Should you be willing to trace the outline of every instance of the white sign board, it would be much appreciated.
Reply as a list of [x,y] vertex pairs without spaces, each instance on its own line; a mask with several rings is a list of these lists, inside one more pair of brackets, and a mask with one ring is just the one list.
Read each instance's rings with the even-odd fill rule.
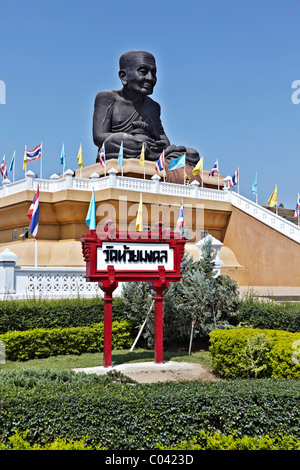
[[146,243],[123,243],[113,242],[103,242],[101,247],[97,247],[97,270],[106,270],[109,265],[113,265],[116,270],[131,270],[135,271],[142,270],[147,270],[152,271],[158,269],[158,266],[164,266],[165,270],[174,270],[174,249],[171,249],[168,244]]

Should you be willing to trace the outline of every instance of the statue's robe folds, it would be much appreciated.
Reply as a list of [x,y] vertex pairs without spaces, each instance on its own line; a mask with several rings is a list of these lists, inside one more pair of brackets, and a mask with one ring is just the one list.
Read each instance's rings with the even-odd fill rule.
[[104,142],[105,148],[105,155],[106,159],[117,158],[119,153],[121,143],[123,142],[123,154],[124,158],[139,158],[142,148],[143,143],[145,143],[145,160],[156,161],[164,149],[166,158],[175,158],[185,153],[187,163],[195,165],[200,157],[196,150],[183,147],[178,147],[170,144],[169,140],[164,131],[160,117],[160,105],[156,102],[147,96],[142,101],[136,102],[131,101],[124,98],[123,91],[104,91],[97,94],[95,101],[93,123],[93,136],[95,144],[100,150]]

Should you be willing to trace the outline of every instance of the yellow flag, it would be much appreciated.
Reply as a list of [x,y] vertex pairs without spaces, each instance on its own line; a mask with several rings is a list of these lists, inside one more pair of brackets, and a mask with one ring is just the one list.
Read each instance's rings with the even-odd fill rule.
[[140,195],[140,199],[138,211],[136,222],[136,231],[143,231],[143,227],[142,212],[142,195]]
[[140,158],[140,164],[143,168],[145,165],[145,151],[144,144],[143,142]]
[[24,170],[26,169],[28,164],[27,163],[27,156],[26,149],[24,153],[23,164],[23,170]]
[[199,171],[203,169],[203,157],[201,157],[201,158],[196,165],[192,171],[192,174],[195,175],[199,173],[201,172]]
[[79,154],[78,152],[77,160],[78,162],[78,166],[82,168],[84,166],[83,161],[82,148],[80,144]]
[[277,205],[277,185],[276,185],[274,190],[268,201],[268,204],[272,207],[276,205]]

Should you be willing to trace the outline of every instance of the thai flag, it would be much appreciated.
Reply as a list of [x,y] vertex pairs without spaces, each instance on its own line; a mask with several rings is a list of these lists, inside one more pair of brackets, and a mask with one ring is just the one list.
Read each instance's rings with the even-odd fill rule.
[[175,229],[176,232],[181,232],[183,230],[184,224],[183,207],[183,202],[181,199],[181,205],[178,217],[177,222]]
[[164,155],[164,151],[163,151],[158,160],[156,163],[155,168],[157,172],[162,171],[164,168],[165,162]]
[[294,217],[296,217],[300,215],[300,195],[298,192],[298,197],[296,205],[295,214],[294,212]]
[[98,153],[98,160],[102,167],[105,167],[105,148],[103,143],[101,150],[99,155]]
[[231,187],[235,185],[238,185],[239,181],[239,170],[237,170],[234,174],[230,181],[229,182],[229,186]]
[[209,177],[211,177],[218,173],[219,173],[218,161],[217,159],[214,165],[214,166],[209,173]]
[[31,150],[26,150],[27,160],[29,161],[33,161],[37,160],[41,157],[42,153],[42,144],[38,145],[38,146]]
[[1,174],[3,177],[3,179],[6,179],[7,177],[7,170],[5,156],[4,154],[3,159],[3,160],[0,166],[0,170]]
[[37,191],[34,197],[31,205],[27,213],[28,218],[29,217],[30,221],[29,230],[30,232],[34,237],[36,240],[38,237],[38,229],[39,209],[39,187],[38,185]]

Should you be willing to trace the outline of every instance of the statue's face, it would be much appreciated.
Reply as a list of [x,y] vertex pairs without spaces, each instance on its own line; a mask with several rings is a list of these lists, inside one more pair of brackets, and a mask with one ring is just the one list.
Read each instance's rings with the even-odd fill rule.
[[155,85],[157,80],[156,75],[156,66],[155,61],[150,54],[142,53],[137,53],[129,56],[126,61],[126,65],[123,70],[121,70],[119,74],[124,87],[129,92],[133,94],[149,95],[153,93],[153,89]]

